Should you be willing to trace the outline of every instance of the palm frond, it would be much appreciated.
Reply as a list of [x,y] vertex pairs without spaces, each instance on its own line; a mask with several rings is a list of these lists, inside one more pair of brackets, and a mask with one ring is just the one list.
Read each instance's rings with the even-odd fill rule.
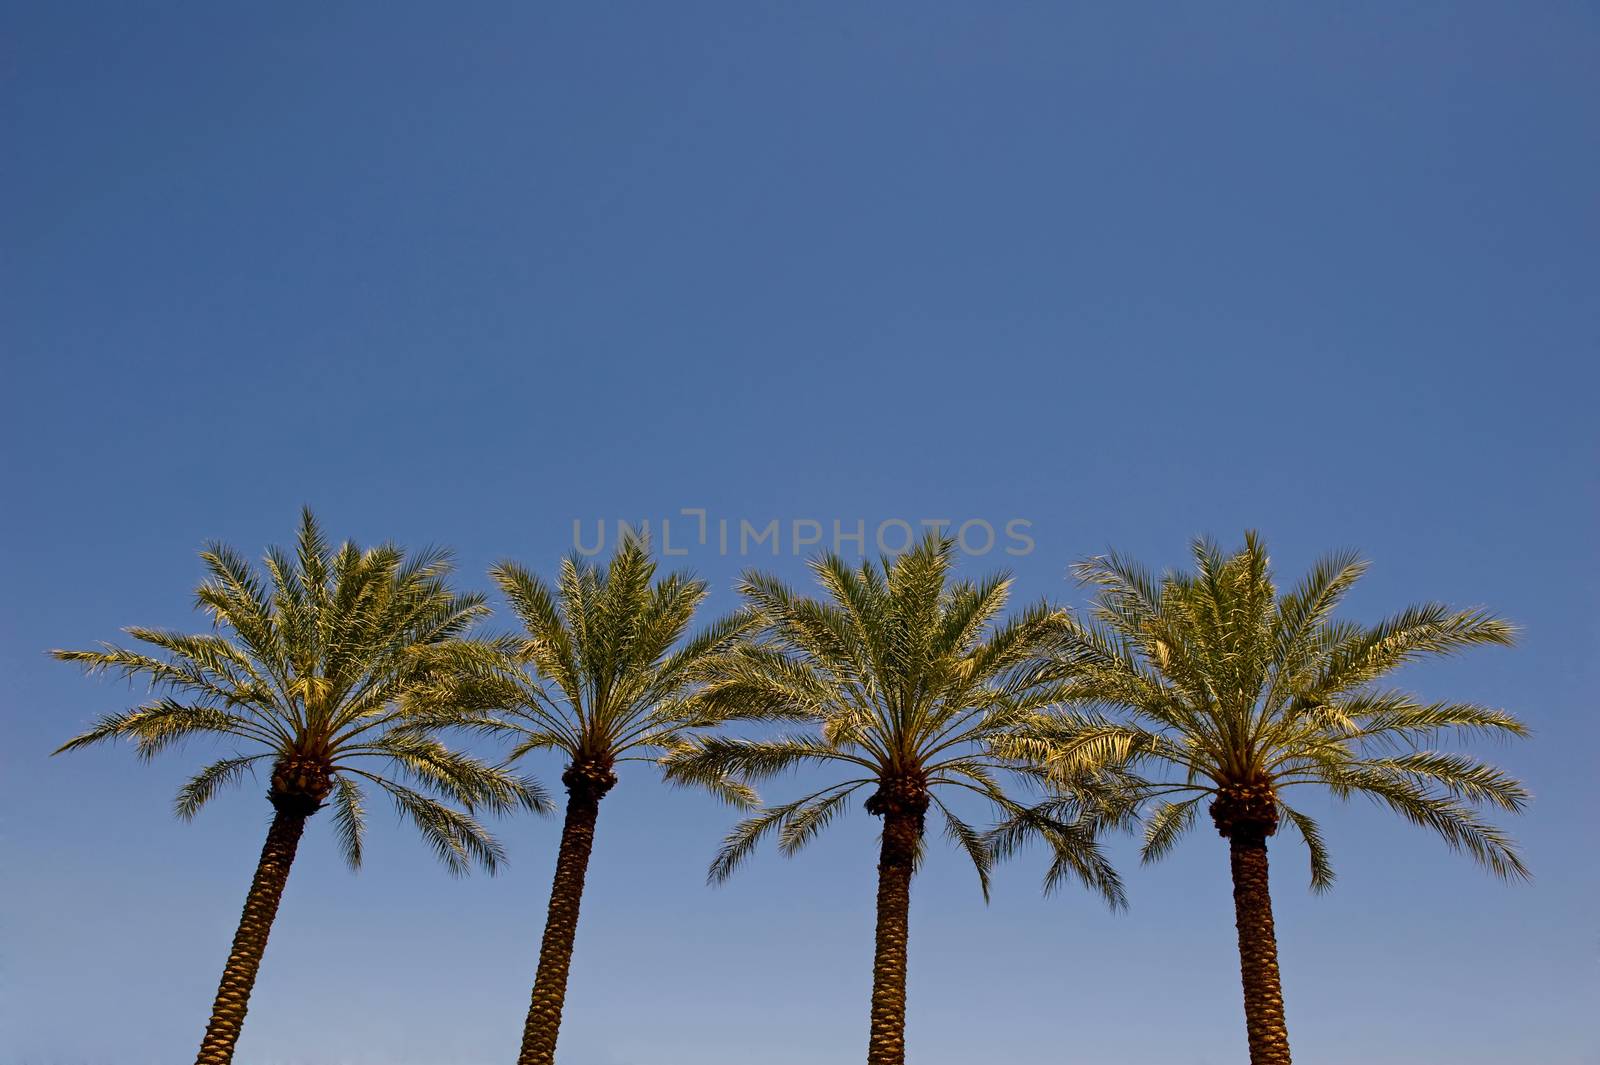
[[994,861],[994,855],[981,832],[956,815],[942,799],[935,795],[932,800],[943,816],[945,837],[959,847],[970,859],[978,875],[981,891],[985,902],[990,901],[991,873]]
[[428,796],[382,777],[356,770],[346,770],[373,782],[391,797],[398,812],[411,822],[439,859],[453,875],[462,875],[470,871],[474,864],[480,865],[492,875],[506,859],[504,848],[470,815]]
[[254,764],[269,755],[258,754],[224,759],[212,763],[201,770],[181,788],[174,804],[175,813],[181,820],[190,820],[222,789],[240,781]]
[[1158,860],[1169,852],[1184,833],[1194,825],[1199,802],[1206,797],[1202,795],[1176,802],[1169,801],[1160,803],[1146,821],[1144,839],[1140,858],[1146,863]]
[[365,832],[365,811],[359,786],[355,781],[342,774],[336,777],[332,796],[333,816],[338,847],[348,867],[352,870],[358,870],[362,864]]
[[[723,883],[747,859],[767,836],[780,829],[799,812],[820,801],[829,802],[831,797],[848,796],[858,784],[847,783],[832,785],[790,803],[771,807],[737,823],[725,838],[722,845],[708,872],[708,883]],[[794,849],[805,843],[803,838]]]
[[1279,813],[1296,831],[1306,845],[1309,853],[1312,891],[1323,892],[1332,887],[1335,876],[1319,827],[1313,819],[1287,805],[1280,800],[1278,804]]

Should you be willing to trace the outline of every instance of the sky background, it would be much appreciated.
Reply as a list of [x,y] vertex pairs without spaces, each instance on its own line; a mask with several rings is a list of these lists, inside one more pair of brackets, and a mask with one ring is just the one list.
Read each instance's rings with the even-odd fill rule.
[[[130,624],[190,627],[201,542],[220,538],[257,557],[311,503],[335,535],[455,546],[468,587],[506,555],[548,572],[583,522],[671,518],[687,507],[738,522],[1028,521],[1034,551],[967,558],[965,573],[1012,568],[1019,598],[1081,603],[1068,563],[1114,545],[1158,567],[1182,563],[1191,536],[1262,530],[1287,581],[1325,550],[1354,545],[1375,562],[1347,614],[1368,621],[1419,598],[1488,605],[1524,626],[1523,643],[1407,672],[1423,694],[1513,707],[1538,730],[1534,741],[1487,752],[1527,779],[1538,799],[1515,824],[1537,882],[1504,886],[1432,838],[1364,805],[1327,810],[1338,886],[1313,898],[1296,844],[1275,847],[1274,882],[1289,1019],[1299,1061],[1380,1065],[1595,1064],[1595,919],[1596,357],[1600,339],[1600,16],[1591,4],[1232,5],[912,4],[117,4],[3,4],[0,331],[5,356],[0,744],[0,1054],[19,1065],[134,1065],[187,1060],[198,1040],[268,816],[257,783],[180,825],[168,804],[203,748],[140,764],[123,748],[49,759],[59,742],[139,694],[46,660],[45,648],[88,646]],[[867,1030],[876,822],[859,812],[793,861],[766,851],[724,888],[704,887],[704,869],[733,814],[634,768],[604,805],[561,1037],[567,1065],[819,1065],[860,1058]],[[1101,1065],[1235,1065],[1245,1054],[1225,847],[1200,830],[1158,867],[1125,862],[1133,910],[1114,916],[1081,891],[1041,899],[1039,856],[1006,867],[986,908],[963,858],[936,849],[914,890],[908,1046],[917,1065],[1013,1060]],[[366,869],[351,876],[315,820],[292,876],[238,1052],[241,1065],[485,1065],[514,1056],[534,965],[559,822],[525,817],[501,825],[513,862],[501,877],[451,881],[414,837],[377,815]],[[745,565],[805,580],[787,531],[778,557],[694,545],[680,562],[710,580],[720,612]]]

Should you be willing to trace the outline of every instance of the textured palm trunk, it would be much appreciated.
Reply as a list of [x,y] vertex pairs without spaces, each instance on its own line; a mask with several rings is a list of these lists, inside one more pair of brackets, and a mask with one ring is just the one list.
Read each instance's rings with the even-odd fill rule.
[[875,948],[869,1043],[867,1065],[903,1065],[905,1058],[905,1026],[910,887],[923,821],[921,812],[895,809],[885,811],[879,867]]
[[562,777],[570,792],[535,980],[517,1065],[553,1065],[588,864],[591,855],[600,799],[616,780],[607,767],[593,768],[586,772],[572,766]]
[[1280,979],[1269,884],[1266,834],[1260,830],[1236,829],[1230,839],[1232,877],[1248,1039],[1251,1065],[1290,1065],[1291,1059]]
[[245,904],[195,1065],[228,1065],[232,1061],[254,983],[296,851],[306,823],[307,815],[279,810],[274,815]]

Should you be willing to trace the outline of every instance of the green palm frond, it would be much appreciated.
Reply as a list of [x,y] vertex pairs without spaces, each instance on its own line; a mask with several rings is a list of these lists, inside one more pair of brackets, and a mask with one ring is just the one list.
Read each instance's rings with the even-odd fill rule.
[[1146,820],[1144,841],[1141,851],[1141,859],[1146,862],[1156,861],[1167,854],[1181,837],[1194,823],[1199,803],[1205,796],[1197,796],[1177,802],[1164,801],[1157,805]]
[[1278,807],[1280,814],[1296,831],[1308,848],[1310,863],[1310,882],[1313,891],[1320,892],[1328,890],[1336,879],[1320,829],[1315,820],[1280,801]]
[[341,853],[350,869],[358,870],[362,863],[365,832],[365,809],[360,788],[351,778],[341,775],[336,780],[332,798],[337,842]]
[[109,740],[124,739],[131,741],[141,759],[148,760],[175,743],[197,735],[226,735],[270,745],[280,737],[244,717],[213,706],[182,703],[170,697],[163,697],[128,711],[103,716],[87,731],[67,741],[55,753],[79,749]]
[[493,874],[505,860],[504,848],[469,814],[389,779],[360,771],[354,771],[354,775],[367,779],[389,795],[399,813],[409,820],[451,873],[461,876],[477,864]]
[[676,781],[697,782],[714,773],[754,782],[762,781],[804,765],[838,761],[869,769],[877,768],[869,758],[840,749],[819,739],[801,735],[776,737],[765,741],[719,735],[695,736],[673,751],[666,765],[668,778]]
[[1368,759],[1362,767],[1371,772],[1396,775],[1422,786],[1437,785],[1451,795],[1475,804],[1488,804],[1513,813],[1521,813],[1530,797],[1524,785],[1504,772],[1480,760],[1464,754],[1432,751],[1422,751],[1396,757]]
[[934,794],[932,801],[942,815],[946,838],[957,846],[967,855],[978,875],[981,892],[986,903],[990,900],[991,874],[995,858],[994,853],[983,833],[962,819],[938,796]]
[[1114,909],[1126,908],[1127,898],[1120,877],[1099,846],[1096,837],[1102,826],[1098,819],[1084,811],[1075,799],[1056,798],[1029,806],[1009,800],[996,800],[1003,815],[987,836],[990,851],[997,860],[1012,857],[1033,841],[1043,843],[1052,858],[1043,882],[1046,894],[1052,893],[1069,881],[1076,881],[1098,894]]
[[1348,766],[1327,774],[1324,783],[1341,799],[1360,794],[1393,811],[1412,823],[1432,830],[1453,850],[1464,851],[1491,872],[1504,879],[1527,879],[1530,875],[1517,852],[1514,843],[1504,831],[1482,819],[1471,805],[1450,795],[1429,788],[1412,774],[1388,771],[1368,763]]
[[222,789],[240,780],[258,762],[271,756],[267,754],[257,754],[219,760],[203,768],[181,788],[174,805],[175,812],[180,819],[190,820]]
[[832,814],[820,815],[814,812],[820,806],[832,811],[867,781],[850,781],[832,785],[790,803],[768,807],[751,817],[738,822],[726,837],[708,873],[708,881],[715,884],[724,881],[751,855],[762,840],[775,831],[782,832],[795,818],[805,816],[812,824],[812,830],[799,835],[790,846],[784,847],[785,853],[792,854],[832,820]]
[[1487,645],[1512,646],[1516,637],[1514,626],[1481,610],[1455,610],[1443,604],[1429,603],[1409,607],[1396,615],[1334,644],[1323,653],[1314,689],[1330,694],[1350,691],[1378,679],[1405,664],[1429,656],[1444,656],[1475,646]]
[[806,805],[785,820],[779,829],[778,844],[780,852],[787,856],[795,854],[835,820],[852,794],[852,790],[847,788],[821,800]]
[[1358,735],[1373,740],[1382,739],[1406,745],[1433,741],[1448,733],[1525,738],[1531,733],[1524,723],[1504,710],[1472,704],[1443,702],[1421,703],[1405,693],[1365,691],[1332,701],[1342,714],[1358,723]]

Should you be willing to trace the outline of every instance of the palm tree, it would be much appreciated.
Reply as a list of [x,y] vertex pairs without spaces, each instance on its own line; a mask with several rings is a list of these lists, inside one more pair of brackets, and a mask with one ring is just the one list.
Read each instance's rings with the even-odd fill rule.
[[1519,812],[1528,798],[1522,785],[1498,769],[1464,753],[1429,749],[1441,734],[1526,735],[1525,725],[1503,710],[1465,703],[1427,702],[1379,683],[1405,663],[1482,644],[1512,644],[1513,627],[1481,610],[1457,610],[1435,603],[1416,604],[1371,627],[1332,619],[1337,605],[1368,567],[1354,553],[1335,554],[1319,562],[1293,590],[1279,596],[1261,540],[1248,532],[1243,548],[1229,557],[1207,539],[1193,543],[1194,573],[1169,573],[1158,581],[1140,566],[1115,554],[1081,563],[1075,572],[1096,591],[1091,621],[1071,621],[1064,630],[1059,659],[1073,679],[1061,690],[1065,710],[1045,717],[1007,753],[1035,759],[1051,771],[1074,776],[1113,768],[1148,776],[1141,798],[1153,801],[1145,826],[1143,859],[1159,859],[1194,822],[1203,800],[1220,835],[1228,839],[1251,1065],[1288,1065],[1290,1058],[1268,881],[1267,842],[1285,820],[1308,845],[1313,889],[1329,888],[1334,877],[1318,824],[1284,800],[1290,787],[1317,786],[1344,800],[1361,794],[1436,834],[1504,879],[1528,876],[1511,840],[1477,812],[1482,804]]
[[[1011,795],[1001,781],[1013,775],[1030,784],[1026,768],[997,756],[991,742],[1040,710],[1052,697],[1038,658],[1057,636],[1062,615],[1041,603],[1000,624],[1011,582],[1002,574],[974,583],[950,580],[954,541],[931,536],[907,554],[854,568],[835,555],[822,556],[810,566],[829,599],[800,598],[775,578],[752,572],[740,586],[760,633],[715,663],[694,702],[717,714],[796,720],[813,728],[769,739],[702,736],[668,758],[670,779],[707,783],[730,777],[749,783],[807,764],[838,768],[841,778],[793,802],[767,808],[733,828],[711,868],[710,879],[721,882],[773,831],[784,854],[796,852],[838,816],[855,793],[871,788],[863,807],[882,819],[868,1065],[898,1065],[904,1061],[909,888],[923,848],[926,812],[937,807],[946,836],[970,856],[987,898],[990,863],[1026,836],[1042,837],[1055,853],[1048,884],[1075,876],[1117,906],[1124,902],[1120,881],[1099,850],[1089,821],[1060,816],[1071,803],[1059,798],[1029,806]],[[1000,813],[993,840],[961,818],[944,797],[975,793]]]
[[[201,555],[209,577],[197,589],[198,605],[212,617],[213,631],[194,635],[136,626],[125,631],[148,649],[56,650],[55,658],[80,663],[86,670],[147,679],[160,694],[129,710],[103,717],[56,753],[125,738],[144,760],[192,736],[224,737],[238,745],[234,753],[204,767],[177,793],[176,814],[189,820],[219,791],[270,762],[267,798],[275,810],[196,1061],[198,1065],[230,1063],[272,925],[306,821],[330,801],[339,845],[352,869],[361,863],[365,818],[364,785],[386,793],[454,873],[478,863],[492,872],[504,856],[500,846],[471,815],[474,809],[542,808],[547,802],[533,783],[446,747],[414,722],[403,701],[412,687],[441,669],[441,656],[467,643],[465,633],[488,611],[480,595],[457,595],[446,583],[452,567],[445,552],[431,549],[408,557],[391,544],[362,550],[350,542],[331,550],[309,509],[302,513],[296,553],[268,550],[264,577],[225,545],[210,545]],[[428,707],[434,721],[447,719],[444,707]]]
[[[476,707],[482,716],[473,723],[480,731],[516,735],[508,762],[538,750],[560,751],[569,761],[562,776],[568,800],[537,969],[518,1059],[519,1065],[550,1065],[554,1060],[581,903],[601,800],[617,783],[616,767],[627,761],[657,761],[664,752],[682,747],[691,731],[718,723],[715,713],[688,710],[685,699],[704,660],[724,652],[747,626],[744,617],[727,618],[685,641],[685,633],[708,592],[705,583],[678,572],[655,581],[656,566],[642,540],[627,537],[603,569],[574,556],[563,560],[555,588],[513,562],[501,562],[490,571],[526,630],[508,649],[480,656],[476,673],[454,672],[433,700],[448,706]],[[704,783],[722,798],[740,805],[754,804],[754,794],[734,781],[709,776]]]

